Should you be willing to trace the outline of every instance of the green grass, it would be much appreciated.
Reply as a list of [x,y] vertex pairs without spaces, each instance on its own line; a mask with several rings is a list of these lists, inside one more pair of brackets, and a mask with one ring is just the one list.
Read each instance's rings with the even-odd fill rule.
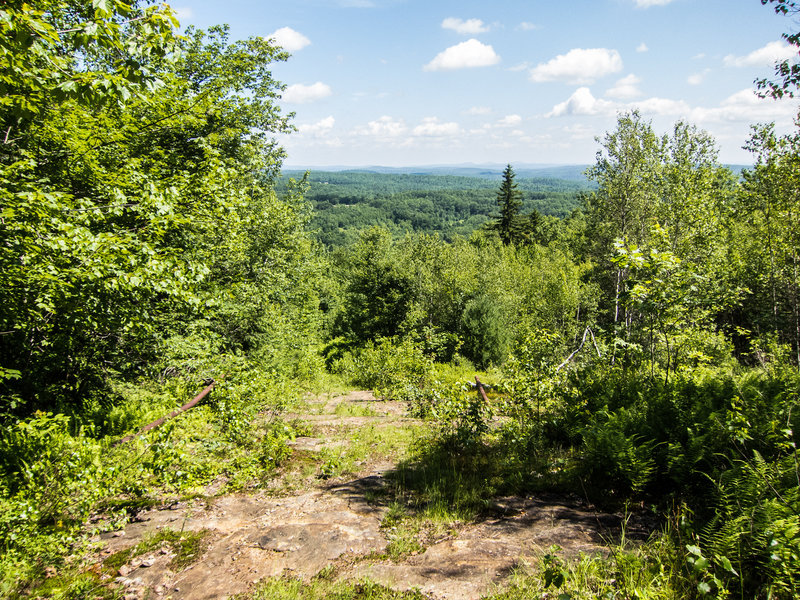
[[505,588],[486,596],[484,600],[528,600],[534,598],[568,600],[622,599],[653,600],[680,600],[697,597],[697,590],[687,586],[687,581],[681,578],[681,564],[676,559],[676,550],[667,536],[661,536],[640,547],[626,547],[622,545],[609,548],[608,556],[582,554],[574,559],[568,559],[559,555],[560,550],[556,545],[538,556],[534,567],[525,565],[516,570]]
[[316,577],[309,582],[305,582],[299,579],[287,577],[272,578],[261,582],[251,594],[236,597],[240,600],[426,600],[427,596],[418,591],[396,591],[367,580],[357,581],[329,581],[329,573],[323,573],[324,577]]
[[103,566],[115,572],[135,558],[164,547],[175,553],[169,564],[170,568],[177,571],[183,570],[200,558],[207,544],[208,531],[204,530],[196,532],[178,532],[167,529],[163,529],[146,537],[135,546],[108,556],[103,562]]
[[373,409],[369,405],[359,404],[351,402],[341,402],[335,407],[334,414],[341,417],[373,417],[379,414]]
[[123,596],[111,586],[108,581],[104,581],[98,574],[91,572],[76,573],[70,572],[45,579],[40,584],[29,591],[32,598],[47,598],[55,600],[84,600],[88,598],[95,600],[117,600]]
[[397,461],[406,456],[408,450],[427,428],[414,424],[405,424],[387,427],[375,424],[350,428],[342,428],[330,438],[332,442],[341,442],[341,445],[323,449],[318,455],[320,464],[320,476],[324,478],[341,477],[357,473],[364,462],[377,459]]

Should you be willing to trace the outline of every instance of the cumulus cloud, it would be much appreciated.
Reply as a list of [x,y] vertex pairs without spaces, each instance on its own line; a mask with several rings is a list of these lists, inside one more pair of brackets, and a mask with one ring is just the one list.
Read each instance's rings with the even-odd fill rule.
[[634,98],[642,95],[642,93],[638,87],[638,84],[642,81],[636,76],[631,74],[617,81],[613,87],[607,90],[605,95],[609,97],[623,99]]
[[620,107],[621,110],[628,110],[637,109],[646,114],[661,115],[683,117],[690,113],[691,108],[685,101],[654,97],[647,99],[636,101]]
[[444,19],[441,25],[443,29],[448,29],[453,30],[462,35],[473,35],[486,32],[490,29],[484,24],[482,20],[478,19],[473,19],[463,20],[458,18],[450,17]]
[[486,45],[473,38],[464,42],[448,48],[439,54],[429,63],[422,68],[427,71],[450,70],[496,65],[500,60],[491,45]]
[[646,43],[642,42],[637,46],[636,51],[636,52],[641,53],[648,52],[649,49]]
[[301,124],[297,126],[299,132],[302,134],[318,137],[323,136],[331,131],[335,124],[335,120],[333,116],[329,116],[313,124]]
[[533,23],[527,22],[521,22],[517,27],[517,29],[524,31],[530,31],[535,30],[539,28],[539,26]]
[[457,122],[440,122],[438,118],[434,117],[424,118],[422,123],[413,129],[414,136],[431,137],[456,136],[460,133],[461,129]]
[[287,52],[295,52],[300,50],[311,44],[311,41],[305,36],[289,27],[283,27],[268,35],[266,39],[272,39]]
[[725,66],[736,67],[765,66],[770,66],[777,62],[781,62],[785,60],[798,59],[798,53],[796,49],[781,41],[774,41],[744,56],[727,55],[724,59]]
[[285,102],[292,103],[307,103],[316,101],[332,95],[331,87],[321,82],[317,82],[311,85],[295,84],[289,85],[283,93],[282,98]]
[[757,121],[765,122],[774,121],[785,124],[791,123],[796,115],[796,103],[789,99],[777,101],[758,97],[754,90],[747,88],[729,96],[716,106],[706,107],[692,107],[686,101],[655,97],[629,102],[611,101],[594,97],[588,87],[580,87],[567,100],[554,106],[545,117],[586,116],[612,116],[621,111],[639,110],[644,115],[678,118],[697,123],[728,123],[747,124]]
[[567,100],[554,106],[552,110],[544,116],[549,117],[612,115],[617,112],[627,110],[637,109],[646,114],[681,116],[685,116],[691,112],[691,108],[684,101],[660,98],[655,97],[631,102],[617,102],[595,98],[588,87],[580,87]]
[[356,134],[382,138],[396,138],[405,134],[408,130],[408,128],[403,120],[397,120],[389,116],[383,116],[378,119],[368,122],[367,125],[356,130]]
[[691,85],[699,85],[704,82],[707,75],[710,71],[709,69],[704,69],[706,70],[696,73],[692,74],[687,78],[687,82]]
[[550,113],[545,116],[549,117],[572,116],[591,116],[600,114],[613,113],[616,105],[612,102],[595,98],[588,87],[580,87],[567,100],[554,106]]
[[789,99],[777,101],[769,98],[759,98],[753,89],[747,88],[733,94],[721,102],[719,106],[710,108],[695,108],[691,114],[691,119],[698,122],[734,122],[751,123],[755,121],[778,121],[791,122],[796,114],[797,106]]
[[493,111],[488,107],[479,106],[475,106],[465,111],[465,114],[472,115],[484,115],[489,114]]
[[563,55],[559,55],[545,63],[541,63],[530,71],[530,79],[535,82],[542,82],[562,80],[568,83],[579,84],[587,84],[603,76],[621,71],[623,67],[622,59],[618,51],[604,48],[584,49],[576,48]]
[[635,5],[639,8],[648,8],[654,6],[663,6],[669,4],[674,0],[634,0]]
[[498,125],[505,127],[511,127],[519,125],[522,121],[522,117],[517,114],[512,114],[506,116],[498,121]]

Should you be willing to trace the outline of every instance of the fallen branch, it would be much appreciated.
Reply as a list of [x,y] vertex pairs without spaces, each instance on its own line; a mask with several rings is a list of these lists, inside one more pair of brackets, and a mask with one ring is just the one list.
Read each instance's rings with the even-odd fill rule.
[[478,390],[482,398],[485,403],[488,403],[488,398],[485,391],[483,384],[482,384],[477,376],[475,378]]
[[[210,383],[196,396],[192,400],[171,413],[152,422],[145,426],[135,434],[131,434],[119,440],[112,445],[114,447],[124,444],[145,433],[161,425],[168,420],[177,416],[180,414],[189,410],[195,406],[204,398],[208,395],[218,382],[212,379]],[[219,381],[225,379],[223,374]]]
[[598,356],[601,357],[601,354],[592,331],[588,326],[583,333],[582,340],[578,348],[574,351],[557,367],[556,372],[560,371],[563,367],[567,365],[576,354],[581,350],[585,343],[587,335],[587,332],[591,337],[592,341]]

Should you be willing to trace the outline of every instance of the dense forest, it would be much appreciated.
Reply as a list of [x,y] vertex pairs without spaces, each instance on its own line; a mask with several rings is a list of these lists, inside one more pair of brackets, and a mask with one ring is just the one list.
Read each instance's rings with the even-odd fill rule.
[[[353,171],[310,171],[308,180],[310,187],[305,196],[312,208],[311,229],[322,244],[330,248],[350,244],[356,241],[359,231],[373,225],[384,226],[398,236],[407,233],[436,233],[449,242],[457,236],[468,237],[472,232],[489,223],[497,208],[495,193],[499,183],[490,172],[481,177],[416,174],[393,174]],[[517,183],[523,194],[523,207],[526,212],[536,211],[542,215],[564,218],[579,206],[579,195],[590,188],[588,183],[541,177],[533,179],[518,178]],[[301,178],[305,173],[286,170],[283,174],[285,178]],[[285,184],[281,179],[275,187],[279,192]]]
[[[521,579],[496,598],[526,598],[555,591],[559,598],[796,598],[800,593],[800,468],[796,444],[800,417],[800,130],[778,136],[771,124],[754,125],[747,141],[754,163],[739,176],[718,162],[715,140],[688,122],[661,134],[638,111],[620,114],[615,128],[599,140],[596,163],[586,172],[591,186],[555,180],[517,179],[511,164],[499,180],[438,176],[317,173],[279,179],[284,152],[273,139],[291,128],[276,104],[281,88],[269,69],[288,55],[262,38],[230,41],[225,26],[177,35],[175,15],[167,5],[139,8],[117,0],[11,1],[0,7],[1,125],[0,172],[0,593],[3,597],[120,598],[111,562],[92,567],[94,536],[119,529],[143,507],[198,495],[210,481],[221,482],[216,494],[262,490],[291,458],[289,442],[302,426],[280,417],[291,403],[328,385],[358,386],[404,404],[428,428],[409,450],[419,478],[404,481],[408,493],[393,499],[394,519],[476,519],[494,498],[538,492],[572,494],[613,510],[649,511],[658,523],[649,541],[635,547],[621,542],[606,555],[561,559],[553,549],[529,580]],[[140,433],[141,427],[176,408],[212,381],[218,385],[206,402],[159,428]],[[761,86],[773,94],[796,87],[799,72],[787,65],[780,82]],[[492,387],[486,400],[470,386],[476,374]],[[793,2],[778,1],[775,9],[798,10]],[[337,470],[329,460],[319,477]]]

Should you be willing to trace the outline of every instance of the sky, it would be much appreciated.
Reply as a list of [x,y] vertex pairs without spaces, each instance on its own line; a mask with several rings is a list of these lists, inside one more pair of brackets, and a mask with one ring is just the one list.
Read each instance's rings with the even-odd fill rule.
[[286,86],[280,101],[283,112],[293,112],[296,132],[278,139],[287,151],[285,166],[403,166],[473,164],[593,164],[603,134],[614,129],[619,113],[637,108],[659,134],[667,133],[681,119],[713,134],[723,163],[750,164],[753,157],[743,149],[752,124],[774,122],[779,133],[792,132],[800,103],[796,98],[779,101],[755,97],[754,79],[772,76],[774,60],[798,57],[781,39],[781,33],[800,30],[798,18],[777,15],[758,0],[501,0],[470,0],[178,0],[172,3],[183,26],[206,27],[227,22],[232,40],[258,36],[273,39],[292,55],[286,63],[274,63],[273,76]]

